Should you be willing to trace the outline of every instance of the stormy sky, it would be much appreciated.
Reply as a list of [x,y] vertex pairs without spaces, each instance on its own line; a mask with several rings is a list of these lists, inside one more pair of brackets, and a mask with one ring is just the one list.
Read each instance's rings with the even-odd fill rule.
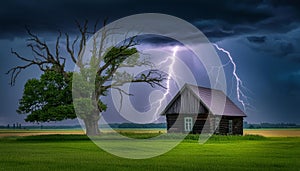
[[[248,116],[245,120],[252,123],[269,122],[279,122],[300,123],[300,73],[300,2],[289,0],[255,0],[239,1],[235,0],[223,1],[212,0],[208,1],[194,0],[189,1],[169,0],[160,1],[154,0],[145,2],[132,0],[126,1],[117,0],[77,1],[65,0],[61,1],[57,0],[40,2],[32,0],[24,1],[13,1],[2,2],[0,9],[0,56],[1,60],[0,67],[1,96],[0,125],[11,124],[15,122],[24,123],[23,116],[16,114],[18,102],[22,95],[23,87],[27,79],[40,76],[38,68],[33,67],[23,72],[18,79],[14,87],[9,87],[9,77],[4,73],[15,65],[23,64],[10,53],[11,48],[28,56],[32,54],[26,46],[26,36],[25,25],[29,26],[36,33],[46,41],[53,42],[59,30],[69,33],[74,36],[78,34],[76,26],[74,21],[87,19],[92,23],[99,19],[100,21],[107,17],[110,22],[126,16],[141,13],[162,13],[172,15],[186,20],[201,30],[208,38],[212,42],[230,51],[237,65],[237,72],[248,90],[247,92],[252,108],[245,111]],[[148,42],[148,44],[163,46],[164,40]],[[225,69],[227,80],[231,80],[231,67]],[[235,94],[231,92],[230,98],[240,107]],[[228,81],[230,87],[234,89],[234,83]],[[74,121],[61,122],[67,124],[74,124]],[[222,59],[224,54],[218,53]]]

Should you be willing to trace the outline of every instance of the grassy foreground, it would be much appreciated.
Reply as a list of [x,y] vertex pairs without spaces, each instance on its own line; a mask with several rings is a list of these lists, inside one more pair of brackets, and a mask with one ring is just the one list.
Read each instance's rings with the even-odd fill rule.
[[300,138],[268,138],[257,136],[214,136],[204,144],[198,144],[196,136],[190,136],[175,148],[167,153],[154,158],[137,160],[120,158],[105,152],[98,147],[84,135],[39,135],[41,136],[18,137],[12,137],[0,138],[0,170],[74,170],[299,170],[300,166],[299,158],[300,156]]

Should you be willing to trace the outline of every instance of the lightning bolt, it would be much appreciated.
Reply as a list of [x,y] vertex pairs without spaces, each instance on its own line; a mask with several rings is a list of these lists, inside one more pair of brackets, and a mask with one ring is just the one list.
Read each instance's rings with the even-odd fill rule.
[[[167,57],[167,58],[159,63],[158,66],[168,66],[167,72],[168,72],[168,76],[166,80],[166,90],[161,98],[157,101],[155,103],[159,105],[156,108],[155,114],[153,119],[156,119],[155,116],[159,115],[159,110],[162,106],[162,102],[166,99],[167,96],[170,92],[170,83],[172,76],[173,74],[174,76],[174,72],[173,70],[176,59],[176,54],[178,50],[178,46],[176,46],[173,48],[173,52],[172,56]],[[170,64],[168,65],[167,64],[170,60]],[[150,105],[153,106],[153,104]]]
[[237,99],[242,105],[244,110],[246,110],[248,107],[251,108],[251,106],[248,99],[249,99],[243,91],[243,90],[247,90],[247,89],[243,84],[242,80],[240,78],[237,73],[237,68],[236,63],[235,63],[231,54],[231,53],[223,48],[219,47],[217,44],[213,43],[213,46],[218,50],[224,53],[225,53],[229,60],[226,64],[223,65],[219,67],[218,68],[217,80],[215,81],[218,81],[218,78],[220,70],[221,67],[224,67],[230,64],[232,64],[233,68],[232,75],[233,73],[233,78],[235,79],[236,85],[236,93]]
[[[244,92],[244,90],[248,91],[248,89],[243,85],[243,81],[240,78],[237,73],[237,66],[232,57],[231,53],[223,48],[219,47],[218,45],[214,43],[213,46],[218,50],[224,53],[225,53],[228,58],[228,61],[224,64],[220,66],[216,66],[217,70],[217,74],[216,81],[218,84],[219,74],[221,70],[221,69],[231,64],[233,67],[232,75],[235,80],[236,86],[236,94],[238,102],[242,105],[244,110],[249,109],[247,108],[252,108],[249,102],[249,98]],[[168,66],[167,73],[168,71],[168,76],[166,80],[166,90],[161,98],[157,101],[150,105],[152,108],[154,104],[157,104],[155,114],[153,117],[154,121],[156,119],[156,115],[159,115],[159,110],[162,106],[163,101],[165,100],[167,96],[170,92],[170,83],[171,79],[174,74],[174,70],[173,70],[175,62],[176,62],[176,54],[178,50],[178,46],[173,47],[173,55],[168,57],[164,60],[159,63],[158,66],[164,66],[162,67]],[[168,65],[169,61],[171,63]]]

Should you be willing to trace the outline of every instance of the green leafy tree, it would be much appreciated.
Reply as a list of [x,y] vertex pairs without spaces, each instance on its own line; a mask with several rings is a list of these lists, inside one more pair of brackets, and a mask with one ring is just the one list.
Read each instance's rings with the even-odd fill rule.
[[39,79],[34,78],[27,81],[24,87],[23,95],[19,102],[19,106],[17,112],[20,114],[28,114],[25,121],[30,122],[40,122],[59,121],[67,119],[72,119],[77,118],[72,104],[72,73],[67,73],[68,77],[66,78],[59,73],[58,72],[49,70],[43,73]]
[[[110,29],[104,29],[102,33],[96,32],[97,23],[93,30],[88,30],[88,23],[86,20],[82,26],[79,22],[76,22],[80,35],[71,39],[69,34],[65,33],[65,43],[61,42],[62,35],[60,31],[56,41],[55,47],[51,48],[48,44],[35,34],[34,35],[28,27],[27,32],[29,36],[27,40],[27,46],[31,49],[33,56],[26,57],[13,50],[11,52],[19,59],[25,62],[25,65],[16,66],[10,69],[6,74],[11,74],[11,85],[15,84],[16,79],[21,72],[31,66],[38,66],[41,71],[44,72],[40,79],[31,79],[26,83],[24,92],[18,111],[19,113],[28,114],[26,120],[32,122],[58,121],[59,120],[75,118],[73,105],[76,105],[76,113],[79,118],[84,120],[87,135],[97,135],[100,133],[98,123],[100,117],[99,112],[105,111],[107,106],[101,99],[106,96],[109,90],[114,89],[118,91],[122,95],[131,95],[122,89],[122,85],[129,83],[146,83],[153,87],[158,86],[163,87],[161,82],[167,78],[162,72],[152,69],[145,73],[133,75],[124,71],[120,73],[119,68],[130,68],[138,66],[151,66],[152,64],[145,59],[141,59],[135,46],[137,45],[136,37],[127,38],[122,44],[104,50],[104,46],[108,35],[112,34]],[[71,73],[65,69],[66,60],[73,62],[77,67],[79,72]],[[92,49],[86,49],[87,38],[94,34]],[[87,64],[83,59],[83,55],[85,51],[91,51],[91,56],[90,60]],[[76,86],[73,95],[74,102],[72,99],[71,86],[75,84],[81,86]],[[61,55],[63,49],[66,55]],[[105,20],[102,27],[105,28]]]

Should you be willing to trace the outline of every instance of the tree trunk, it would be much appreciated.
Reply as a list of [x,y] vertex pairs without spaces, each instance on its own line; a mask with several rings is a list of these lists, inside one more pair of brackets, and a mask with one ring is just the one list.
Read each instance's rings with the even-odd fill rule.
[[98,120],[96,119],[87,118],[89,119],[84,119],[84,121],[86,129],[86,135],[91,136],[101,135],[100,134],[99,127],[98,122]]

